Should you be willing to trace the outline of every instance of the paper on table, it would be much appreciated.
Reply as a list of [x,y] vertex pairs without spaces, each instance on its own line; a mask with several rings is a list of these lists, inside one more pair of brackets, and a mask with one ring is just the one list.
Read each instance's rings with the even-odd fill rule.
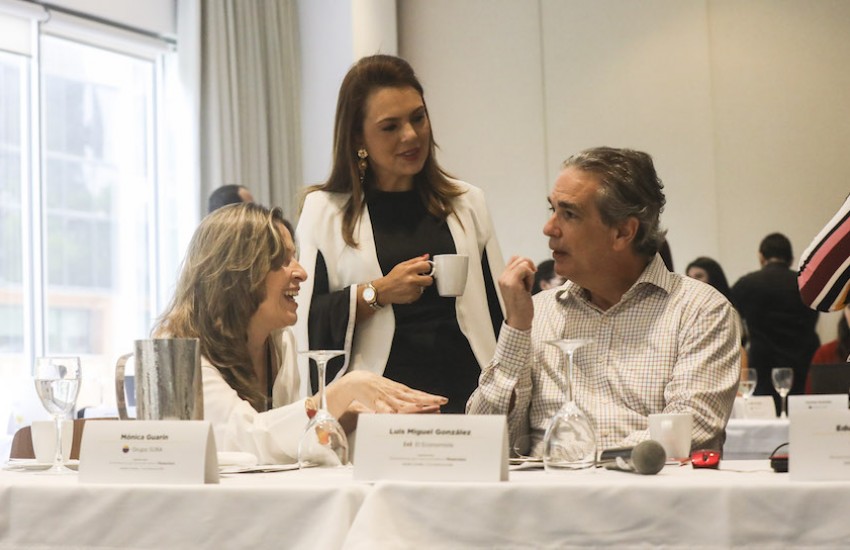
[[226,474],[251,473],[261,473],[297,470],[299,469],[299,464],[295,463],[293,464],[270,464],[264,465],[242,466],[235,465],[231,466],[224,466],[219,468],[219,474]]

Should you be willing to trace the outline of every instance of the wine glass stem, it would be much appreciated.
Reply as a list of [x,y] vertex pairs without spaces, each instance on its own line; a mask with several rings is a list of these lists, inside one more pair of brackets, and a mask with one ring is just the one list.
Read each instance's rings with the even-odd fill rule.
[[573,352],[570,350],[567,354],[568,361],[567,362],[567,369],[566,390],[566,394],[567,402],[571,402],[573,400],[572,395],[572,382],[573,360]]
[[782,404],[781,417],[784,417],[783,418],[787,417],[787,406],[786,404],[787,394],[782,394],[781,398]]
[[54,414],[56,440],[55,447],[55,451],[54,466],[61,466],[63,463],[62,434],[61,435],[62,421],[62,417],[58,414]]
[[327,360],[325,359],[317,359],[318,392],[320,399],[320,408],[327,411],[327,407],[325,391],[325,380]]

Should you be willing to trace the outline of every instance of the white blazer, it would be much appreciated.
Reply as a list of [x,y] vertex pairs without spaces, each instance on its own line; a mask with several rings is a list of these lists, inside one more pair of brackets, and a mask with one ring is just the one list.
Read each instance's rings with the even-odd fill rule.
[[[348,246],[342,238],[342,213],[349,194],[316,191],[307,195],[296,232],[299,251],[299,261],[307,272],[309,278],[303,283],[298,297],[299,313],[295,331],[300,349],[309,349],[308,318],[312,295],[317,255],[320,251],[327,266],[330,291],[335,292],[350,286],[348,321],[345,339],[346,362],[336,378],[348,371],[364,369],[383,375],[396,327],[392,305],[383,308],[370,317],[355,324],[358,284],[367,283],[383,276],[377,255],[369,210],[366,206],[353,234],[359,248]],[[483,192],[478,188],[461,181],[451,180],[465,192],[454,199],[455,214],[449,216],[447,222],[458,253],[470,256],[467,284],[464,294],[455,300],[459,327],[468,340],[478,362],[483,367],[489,363],[495,351],[496,341],[490,316],[481,260],[485,250],[502,312],[504,307],[499,289],[495,282],[504,269],[504,261],[494,232]],[[308,362],[299,358],[302,397],[310,394]]]

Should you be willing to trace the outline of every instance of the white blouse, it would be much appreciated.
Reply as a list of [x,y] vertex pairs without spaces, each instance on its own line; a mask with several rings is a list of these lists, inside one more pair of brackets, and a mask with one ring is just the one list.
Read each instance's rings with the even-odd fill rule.
[[217,450],[247,452],[256,455],[260,464],[296,463],[298,443],[308,421],[305,408],[305,399],[299,399],[299,377],[295,339],[291,330],[287,328],[272,335],[272,341],[280,361],[279,369],[272,388],[272,409],[259,413],[229,385],[218,370],[206,358],[202,358],[202,372],[204,403],[204,419],[212,423]]

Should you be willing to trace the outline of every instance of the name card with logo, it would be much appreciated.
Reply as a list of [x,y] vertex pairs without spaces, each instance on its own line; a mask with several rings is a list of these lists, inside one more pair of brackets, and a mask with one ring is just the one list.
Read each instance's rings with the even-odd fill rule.
[[204,421],[147,421],[131,420],[103,422],[93,421],[86,422],[81,446],[79,470],[80,481],[87,483],[113,483],[188,484],[219,483],[218,468],[215,444],[211,423]]
[[768,420],[777,418],[775,402],[771,396],[752,396],[746,399],[742,397],[736,397],[734,404],[733,413],[734,418]]
[[833,480],[850,480],[850,412],[846,408],[842,410],[830,409],[797,409],[790,417],[790,436],[789,473],[793,481]]
[[826,409],[837,410],[847,410],[850,405],[850,399],[847,394],[812,394],[808,395],[798,395],[788,396],[788,411],[789,417],[794,413],[803,410],[822,410]]
[[422,481],[506,481],[508,476],[507,432],[506,417],[499,415],[376,415],[359,415],[354,462],[354,478],[360,480],[375,480],[384,479]]

